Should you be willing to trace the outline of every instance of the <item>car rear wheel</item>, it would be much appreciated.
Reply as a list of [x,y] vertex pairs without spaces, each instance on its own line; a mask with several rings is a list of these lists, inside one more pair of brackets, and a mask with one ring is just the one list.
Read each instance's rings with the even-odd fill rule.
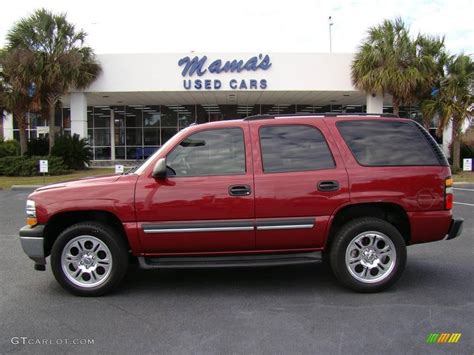
[[120,236],[116,235],[115,231],[107,226],[96,222],[87,222],[73,225],[61,233],[53,245],[51,256],[51,263],[54,276],[63,288],[74,294],[82,296],[100,296],[110,291],[124,278],[128,265],[128,254],[126,246]]
[[406,263],[406,249],[405,242],[399,231],[392,224],[377,218],[359,218],[344,225],[337,233],[331,247],[330,256],[331,268],[338,279],[346,286],[358,292],[378,292],[391,286],[400,278]]

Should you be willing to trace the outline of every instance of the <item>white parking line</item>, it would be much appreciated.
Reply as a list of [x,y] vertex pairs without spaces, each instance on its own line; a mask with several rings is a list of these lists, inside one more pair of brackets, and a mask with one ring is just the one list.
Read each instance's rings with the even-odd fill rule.
[[455,190],[470,191],[474,192],[474,189],[470,189],[460,188],[452,188]]
[[472,206],[474,207],[474,204],[466,203],[456,202],[452,202],[455,204],[461,205]]

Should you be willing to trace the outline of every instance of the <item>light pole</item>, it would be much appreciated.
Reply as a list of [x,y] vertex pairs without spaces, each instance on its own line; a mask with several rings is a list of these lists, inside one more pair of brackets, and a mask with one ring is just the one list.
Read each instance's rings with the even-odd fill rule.
[[329,16],[328,20],[329,22],[329,41],[330,49],[330,53],[332,53],[332,37],[331,28],[333,24],[332,20],[332,16]]

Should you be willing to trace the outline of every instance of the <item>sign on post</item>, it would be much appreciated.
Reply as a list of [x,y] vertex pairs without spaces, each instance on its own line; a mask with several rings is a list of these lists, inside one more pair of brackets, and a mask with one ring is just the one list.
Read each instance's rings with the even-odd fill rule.
[[472,158],[465,158],[467,159],[463,159],[463,171],[472,171]]
[[125,173],[124,172],[124,165],[120,165],[119,164],[115,165],[115,173],[118,174],[120,173],[121,174]]
[[39,160],[39,165],[40,173],[48,173],[48,160]]
[[39,135],[44,134],[42,135],[47,134],[49,133],[49,126],[37,126],[37,134]]

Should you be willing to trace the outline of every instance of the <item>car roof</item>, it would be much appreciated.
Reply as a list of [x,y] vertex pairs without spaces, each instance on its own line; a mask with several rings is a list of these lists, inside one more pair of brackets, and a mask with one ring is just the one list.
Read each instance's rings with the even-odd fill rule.
[[273,119],[309,118],[307,119],[316,118],[346,118],[358,120],[361,120],[365,118],[374,119],[385,119],[407,120],[404,118],[400,118],[399,116],[391,114],[369,113],[304,113],[282,114],[276,114],[272,115],[268,114],[256,115],[249,116],[242,119],[237,119],[207,122],[203,124],[193,123],[188,127],[197,126],[203,126],[207,127],[212,126],[227,126],[230,124],[242,123],[246,121],[253,121]]
[[281,114],[276,114],[272,115],[268,114],[256,115],[249,116],[243,119],[247,121],[252,120],[267,119],[291,117],[306,117],[311,118],[334,117],[372,117],[399,118],[399,116],[393,114],[377,113],[340,113],[331,112],[327,113],[303,113]]

